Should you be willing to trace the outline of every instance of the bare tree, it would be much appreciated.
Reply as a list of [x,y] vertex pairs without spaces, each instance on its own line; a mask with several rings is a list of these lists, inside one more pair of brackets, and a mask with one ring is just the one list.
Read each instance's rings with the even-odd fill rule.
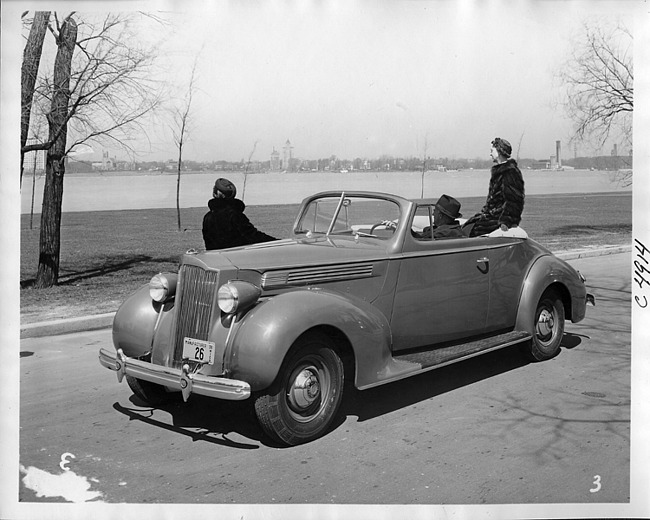
[[257,144],[259,143],[259,139],[254,141],[252,149],[248,157],[248,161],[247,161],[244,173],[244,179],[242,192],[241,196],[241,200],[244,200],[247,181],[249,169],[251,162],[253,156],[256,150]]
[[22,186],[22,182],[24,159],[25,155],[22,149],[26,144],[29,132],[32,105],[42,52],[43,43],[47,30],[47,26],[50,16],[50,11],[36,11],[32,21],[30,30],[24,50],[21,71],[21,163],[20,182]]
[[178,150],[177,177],[176,203],[178,232],[181,230],[180,193],[182,158],[183,147],[188,136],[190,121],[190,115],[193,98],[195,91],[196,68],[198,59],[197,55],[192,66],[190,79],[188,87],[182,106],[174,108],[173,117],[174,126],[172,130],[172,135]]
[[422,162],[421,183],[421,198],[424,198],[424,185],[425,173],[427,169],[428,151],[428,133],[426,133],[424,139],[424,145]]
[[70,99],[70,80],[72,59],[78,33],[77,23],[72,16],[67,16],[58,28],[58,32],[55,36],[58,49],[55,61],[52,89],[51,109],[47,116],[49,127],[49,141],[52,143],[46,154],[46,173],[41,220],[39,258],[39,266],[35,284],[37,288],[50,287],[57,282],[59,267],[61,207],[63,193],[63,183],[65,151],[67,132],[66,118]]
[[594,141],[600,148],[609,138],[622,139],[631,147],[632,140],[633,87],[632,34],[621,22],[614,24],[593,25],[584,24],[582,34],[576,42],[570,57],[561,69],[558,74],[564,93],[562,103],[568,115],[575,124],[575,132],[573,138],[582,141]]
[[58,47],[51,79],[46,73],[33,95],[49,103],[48,114],[32,114],[32,117],[47,117],[49,129],[47,141],[39,143],[27,144],[21,147],[22,154],[35,150],[47,150],[45,183],[39,249],[39,264],[35,287],[40,288],[50,287],[58,282],[59,267],[61,210],[66,156],[81,143],[103,145],[107,143],[132,150],[131,143],[135,135],[139,138],[147,134],[140,120],[159,105],[160,91],[151,79],[150,67],[156,54],[153,46],[143,47],[138,42],[138,35],[131,31],[135,14],[126,15],[109,13],[96,21],[90,15],[83,17],[72,12],[60,22],[56,12],[48,27]]

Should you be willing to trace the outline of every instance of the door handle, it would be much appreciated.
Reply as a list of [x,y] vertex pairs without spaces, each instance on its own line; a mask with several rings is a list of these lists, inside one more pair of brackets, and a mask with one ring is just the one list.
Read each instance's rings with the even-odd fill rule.
[[483,274],[487,274],[489,270],[489,258],[487,257],[483,257],[476,260],[477,264],[484,264],[484,266],[477,265],[477,269]]

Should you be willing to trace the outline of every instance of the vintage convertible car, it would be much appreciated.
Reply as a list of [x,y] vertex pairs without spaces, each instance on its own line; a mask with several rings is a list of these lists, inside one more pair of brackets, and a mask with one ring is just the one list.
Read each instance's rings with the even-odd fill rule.
[[115,352],[102,348],[99,353],[100,364],[116,372],[119,382],[125,377],[132,391],[147,404],[156,405],[180,391],[185,401],[193,393],[229,400],[251,399],[261,427],[274,440],[289,446],[310,441],[326,433],[341,403],[345,380],[363,390],[516,344],[533,360],[545,360],[559,353],[566,319],[576,323],[584,318],[587,302],[594,303],[581,274],[531,239],[519,228],[482,237],[435,240],[418,238],[423,227],[433,223],[434,200],[411,200],[383,193],[331,191],[310,196],[302,202],[290,239],[215,251],[188,251],[181,259],[179,274],[159,274],[122,304],[112,324]]

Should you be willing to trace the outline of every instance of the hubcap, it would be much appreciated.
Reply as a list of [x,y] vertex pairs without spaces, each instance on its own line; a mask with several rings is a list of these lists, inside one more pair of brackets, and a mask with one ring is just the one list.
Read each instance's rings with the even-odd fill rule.
[[537,327],[537,333],[542,339],[546,339],[553,334],[554,327],[555,323],[553,313],[547,309],[543,309],[540,313],[538,318]]
[[293,381],[288,394],[289,401],[293,409],[297,411],[307,410],[320,396],[320,385],[315,368],[311,367],[303,369],[299,372]]

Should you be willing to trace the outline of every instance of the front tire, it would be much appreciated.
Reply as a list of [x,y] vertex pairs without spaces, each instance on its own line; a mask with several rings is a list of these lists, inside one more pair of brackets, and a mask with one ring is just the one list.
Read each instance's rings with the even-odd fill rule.
[[535,311],[533,337],[530,343],[529,356],[536,361],[541,361],[549,359],[555,356],[559,351],[564,332],[565,318],[564,306],[561,298],[556,290],[550,289],[544,292],[538,303]]
[[342,400],[344,381],[344,367],[329,338],[321,333],[305,335],[298,339],[284,363],[273,385],[255,400],[255,413],[262,428],[269,437],[283,444],[293,446],[311,441],[325,434],[335,417]]
[[163,404],[171,400],[172,394],[166,390],[166,388],[158,384],[145,380],[139,379],[129,375],[126,375],[127,382],[134,394],[148,405],[153,406]]

